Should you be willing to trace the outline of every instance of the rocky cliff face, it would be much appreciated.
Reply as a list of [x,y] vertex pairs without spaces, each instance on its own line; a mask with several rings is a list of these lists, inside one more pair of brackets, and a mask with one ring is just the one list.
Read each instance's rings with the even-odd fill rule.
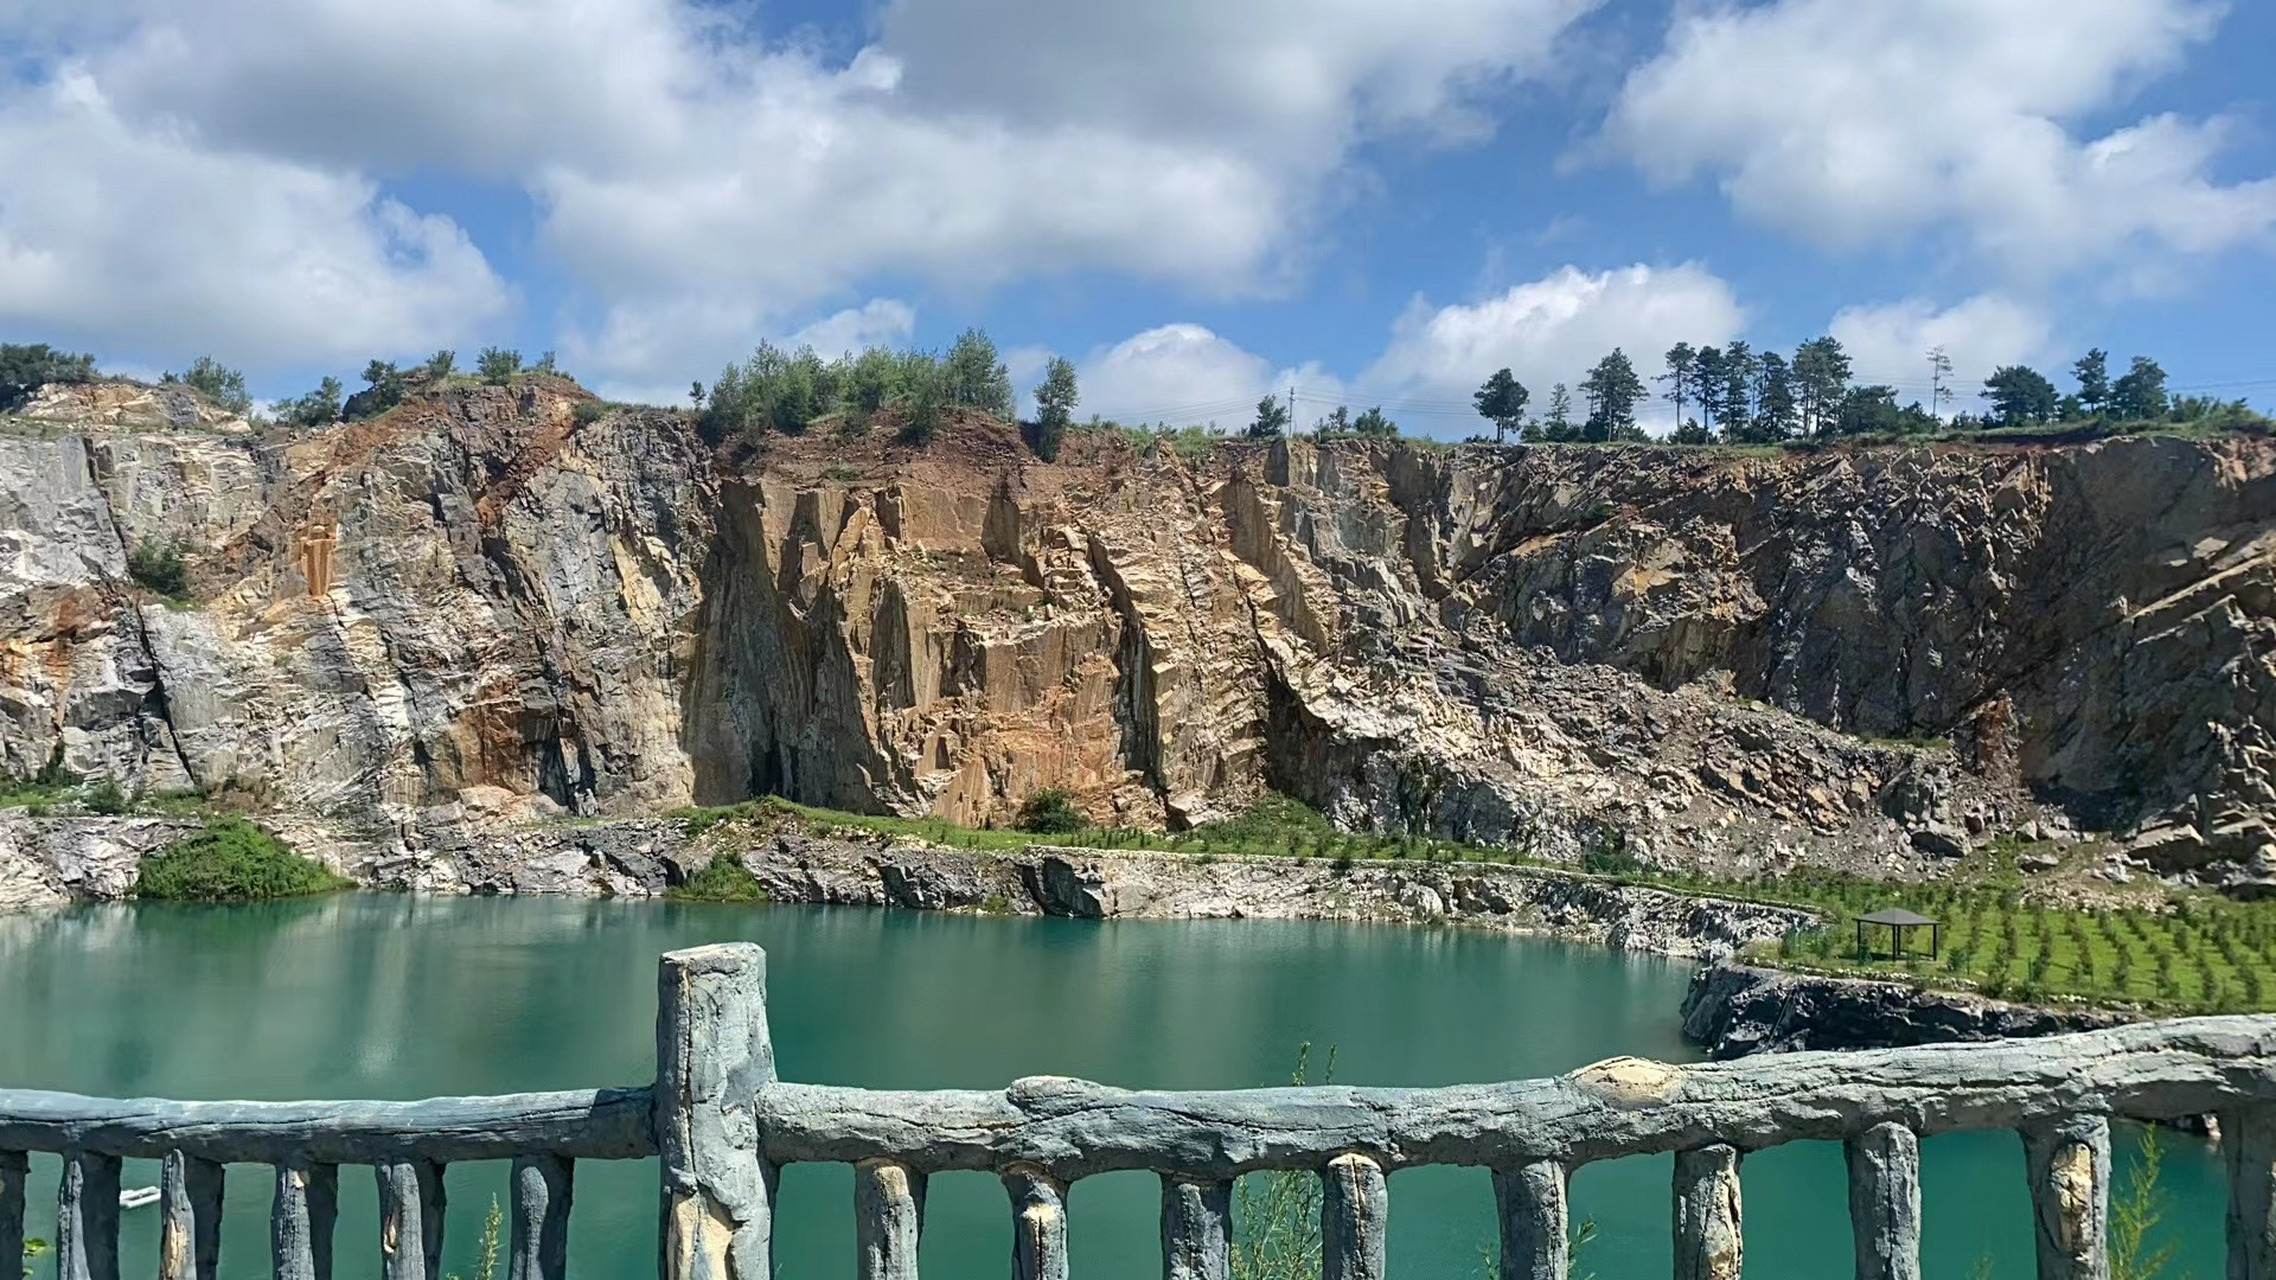
[[1869,1049],[2048,1035],[2104,1028],[2128,1021],[2123,1014],[2087,1008],[2047,1009],[1992,1000],[1973,994],[1916,989],[1904,983],[1784,973],[1734,963],[1725,958],[1695,970],[1682,1007],[1683,1035],[1721,1060],[1762,1052]]
[[[1180,825],[1235,811],[1269,787],[1297,794],[1349,825],[1436,830],[1570,859],[1590,850],[1756,871],[1816,860],[1903,874],[2002,831],[2117,832],[2137,855],[2234,883],[2276,877],[2276,444],[2137,439],[2054,449],[1905,448],[1745,457],[1699,450],[1228,444],[1195,461],[1077,431],[1060,463],[1040,464],[1000,425],[962,421],[921,451],[884,431],[773,440],[752,454],[718,453],[670,411],[584,412],[573,384],[535,379],[512,390],[471,387],[325,432],[256,433],[168,392],[122,387],[49,393],[0,429],[0,768],[27,774],[49,760],[143,786],[231,789],[413,848],[487,817],[557,810],[616,815],[771,791],[822,804],[999,821],[1037,786],[1068,786],[1099,821]],[[126,580],[126,555],[143,540],[176,541],[189,557],[192,602],[164,603]]]

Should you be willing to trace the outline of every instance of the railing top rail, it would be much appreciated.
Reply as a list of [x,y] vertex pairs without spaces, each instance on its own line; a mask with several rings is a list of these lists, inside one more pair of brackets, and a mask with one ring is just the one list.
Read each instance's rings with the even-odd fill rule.
[[413,1158],[441,1162],[499,1159],[538,1153],[593,1159],[639,1158],[655,1154],[650,1119],[652,1089],[644,1087],[408,1101],[190,1102],[149,1099],[120,1100],[46,1091],[0,1090],[0,1149],[47,1151],[82,1150],[108,1156],[159,1158],[171,1151],[220,1163],[275,1163],[290,1158],[326,1163],[362,1163]]
[[1055,1076],[1023,1079],[1006,1091],[881,1091],[784,1083],[765,1088],[757,1100],[764,1155],[771,1163],[852,1162],[886,1156],[922,1170],[995,1169],[1027,1163],[1066,1179],[1122,1169],[1156,1169],[1219,1179],[1265,1168],[1318,1167],[1341,1152],[1366,1151],[1389,1165],[1509,1165],[1541,1159],[1571,1164],[1720,1143],[1753,1150],[1795,1140],[1846,1138],[1888,1120],[1922,1133],[2015,1127],[2074,1112],[2166,1119],[2276,1101],[2276,1015],[2188,1019],[2037,1039],[1838,1053],[1798,1053],[1688,1066],[1618,1058],[1551,1079],[1431,1089],[1318,1088],[1207,1092],[1134,1092]]

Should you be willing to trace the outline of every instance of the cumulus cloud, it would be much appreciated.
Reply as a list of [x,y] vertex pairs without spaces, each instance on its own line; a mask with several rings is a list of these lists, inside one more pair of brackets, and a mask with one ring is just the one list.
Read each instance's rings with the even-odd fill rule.
[[[1219,297],[1253,293],[1281,281],[1329,182],[1361,140],[1399,129],[1440,140],[1478,136],[1489,94],[1546,67],[1560,31],[1600,0],[1414,0],[1391,13],[1363,0],[1228,5],[1191,0],[1115,8],[1037,0],[898,0],[881,13],[876,41],[845,61],[756,30],[749,15],[695,0],[171,0],[32,0],[25,31],[68,30],[84,76],[127,132],[180,128],[219,168],[225,155],[332,177],[373,205],[367,220],[432,259],[443,230],[370,196],[369,176],[432,171],[517,189],[533,202],[540,244],[572,277],[585,323],[561,344],[598,376],[636,382],[721,359],[812,307],[839,304],[879,277],[977,289],[1034,274],[1106,269]],[[19,253],[87,252],[68,227],[14,228]],[[39,129],[44,117],[17,114],[18,129]]]
[[1281,367],[1200,325],[1187,323],[1159,326],[1090,353],[1078,363],[1085,410],[1124,420],[1208,421],[1233,430],[1248,421],[1260,396],[1298,391],[1298,425],[1308,427],[1337,403],[1358,411],[1378,405],[1411,434],[1466,435],[1482,428],[1471,406],[1471,394],[1496,368],[1509,367],[1533,392],[1532,408],[1545,406],[1552,383],[1578,384],[1588,368],[1616,347],[1623,347],[1648,377],[1663,351],[1677,342],[1721,343],[1741,333],[1746,318],[1729,285],[1697,263],[1658,268],[1642,265],[1593,273],[1571,266],[1481,301],[1434,307],[1419,297],[1394,323],[1384,351],[1357,380],[1338,376],[1315,361]]
[[[686,396],[686,384],[611,377],[611,371],[624,368],[690,368],[709,375],[727,362],[744,359],[763,337],[790,351],[808,345],[827,359],[873,346],[905,346],[914,328],[916,313],[911,305],[899,299],[881,298],[825,316],[787,334],[768,332],[763,315],[748,305],[730,302],[705,305],[620,307],[610,311],[607,326],[596,334],[573,330],[567,347],[568,367],[582,376],[589,370],[601,370],[597,389],[604,397],[631,402],[671,404]],[[694,363],[712,357],[710,364]]]
[[156,358],[184,361],[194,351],[257,352],[279,363],[417,350],[469,336],[507,311],[510,293],[456,224],[381,196],[373,183],[354,172],[216,148],[189,128],[125,118],[93,75],[69,66],[41,85],[0,98],[0,319],[56,335],[89,335],[138,344]]
[[1092,351],[1077,363],[1083,410],[1113,419],[1135,422],[1167,421],[1178,424],[1214,420],[1230,428],[1241,424],[1275,380],[1269,362],[1198,324],[1174,323],[1149,329],[1110,347]]
[[1663,352],[1679,342],[1719,345],[1742,332],[1746,315],[1729,284],[1698,263],[1663,267],[1640,264],[1591,274],[1569,265],[1541,279],[1516,286],[1480,302],[1433,307],[1419,297],[1396,322],[1388,348],[1363,379],[1369,388],[1388,388],[1416,404],[1444,404],[1464,430],[1476,429],[1461,414],[1472,393],[1495,370],[1507,366],[1532,392],[1531,409],[1545,407],[1551,385],[1560,381],[1575,387],[1591,366],[1616,347],[1623,349],[1646,377],[1652,374]]
[[1994,367],[2044,358],[2051,339],[2051,323],[2044,311],[1997,293],[1978,295],[1943,310],[1921,299],[1846,308],[1835,316],[1829,330],[1850,355],[1858,382],[1897,386],[1901,399],[1928,403],[1933,387],[1927,352],[1940,347],[1953,362],[1953,373],[1945,386],[1957,390],[1953,404],[1970,404]]
[[2190,48],[2212,37],[2225,6],[2209,0],[1781,0],[1760,6],[1717,3],[1677,18],[1663,53],[1629,74],[1598,142],[1664,184],[1712,174],[1741,212],[1835,247],[1852,247],[1947,228],[1980,257],[2022,278],[2045,280],[2067,270],[2149,254],[2202,254],[2268,238],[2276,223],[2276,178],[2225,184],[2211,174],[2228,122],[2158,114],[2093,138],[2075,132],[2081,121],[2120,105],[2129,89],[2180,64]]

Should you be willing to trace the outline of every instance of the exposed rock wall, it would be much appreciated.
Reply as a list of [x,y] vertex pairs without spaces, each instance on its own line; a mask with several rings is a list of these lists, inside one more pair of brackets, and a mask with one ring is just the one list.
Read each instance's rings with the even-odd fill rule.
[[1682,1006],[1683,1035],[1721,1060],[1761,1052],[1868,1049],[2046,1035],[2108,1027],[2127,1020],[2119,1014],[2087,1009],[2049,1009],[2008,1003],[1962,993],[1921,990],[1904,983],[1824,977],[1779,972],[1723,961],[1696,970]]
[[[0,427],[0,769],[29,774],[50,759],[139,786],[228,789],[359,828],[408,856],[473,823],[557,810],[620,815],[767,791],[852,808],[1000,822],[1035,788],[1063,785],[1100,821],[1176,826],[1234,812],[1270,787],[1299,795],[1351,826],[1439,831],[1574,859],[1591,850],[1755,872],[1811,861],[1910,875],[2001,831],[2115,832],[2158,865],[2235,883],[2276,880],[2276,444],[2132,439],[2058,448],[1897,448],[1755,456],[1687,450],[1233,444],[1195,461],[1077,431],[1058,465],[1040,464],[1000,425],[958,421],[923,451],[897,445],[889,429],[768,441],[755,452],[715,451],[666,410],[579,415],[573,385],[540,378],[509,390],[467,387],[328,431],[259,434],[152,388],[75,389]],[[144,539],[177,541],[190,556],[193,604],[163,603],[126,581],[127,553]]]

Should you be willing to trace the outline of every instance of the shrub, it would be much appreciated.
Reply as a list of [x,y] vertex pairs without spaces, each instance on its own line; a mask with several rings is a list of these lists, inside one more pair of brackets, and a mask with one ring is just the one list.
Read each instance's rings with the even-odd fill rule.
[[242,372],[222,365],[210,356],[201,355],[194,360],[186,373],[178,375],[172,372],[162,374],[162,382],[185,385],[200,393],[213,403],[231,413],[244,414],[253,406]]
[[307,895],[346,887],[350,882],[293,850],[291,846],[251,822],[234,816],[209,820],[202,831],[172,844],[142,861],[134,889],[139,898],[204,901],[255,900]]
[[127,566],[129,577],[144,587],[167,597],[179,598],[185,595],[187,588],[187,569],[178,548],[172,542],[160,542],[146,538],[140,541],[128,557]]
[[1016,824],[1021,831],[1042,834],[1062,834],[1085,830],[1091,823],[1074,805],[1070,793],[1062,788],[1044,788],[1028,796],[1020,807]]
[[608,402],[596,400],[579,401],[572,410],[574,422],[580,426],[589,426],[603,418],[609,413],[611,406]]
[[698,872],[681,885],[667,889],[666,897],[673,900],[747,904],[765,904],[770,900],[766,892],[746,866],[740,853],[731,851],[718,854]]
[[116,781],[106,780],[87,791],[83,802],[90,812],[100,816],[118,816],[127,812],[132,805]]
[[492,385],[507,385],[522,369],[522,356],[518,350],[488,347],[478,355],[477,373],[483,381]]
[[309,428],[327,426],[341,417],[344,386],[337,378],[327,376],[321,380],[318,388],[296,399],[277,401],[272,408],[281,422]]
[[428,379],[439,382],[450,377],[455,368],[456,351],[449,349],[441,349],[428,359],[422,367],[422,371]]

